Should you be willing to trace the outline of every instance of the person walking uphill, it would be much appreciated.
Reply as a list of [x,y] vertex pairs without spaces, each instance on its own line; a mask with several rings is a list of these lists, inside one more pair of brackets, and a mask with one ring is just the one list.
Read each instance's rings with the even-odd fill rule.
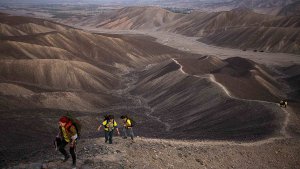
[[59,151],[64,155],[64,159],[63,162],[66,162],[70,157],[70,155],[66,152],[65,147],[65,146],[69,144],[70,148],[70,150],[69,150],[72,157],[73,162],[72,165],[73,169],[76,168],[76,152],[75,154],[76,141],[78,136],[76,128],[72,122],[68,117],[62,116],[59,120],[59,133],[57,137],[59,137],[61,138],[61,142],[59,146]]
[[122,138],[126,139],[127,137],[127,131],[129,131],[129,134],[132,140],[133,140],[134,137],[133,128],[135,122],[127,117],[128,116],[121,116],[121,118],[123,121],[123,129],[124,137]]
[[108,140],[110,145],[111,143],[112,145],[112,140],[115,128],[117,131],[118,135],[120,135],[120,134],[119,130],[117,126],[118,126],[117,122],[114,120],[114,116],[113,115],[109,115],[107,119],[106,118],[98,128],[98,131],[100,131],[101,127],[104,126],[105,138],[105,142],[106,144]]

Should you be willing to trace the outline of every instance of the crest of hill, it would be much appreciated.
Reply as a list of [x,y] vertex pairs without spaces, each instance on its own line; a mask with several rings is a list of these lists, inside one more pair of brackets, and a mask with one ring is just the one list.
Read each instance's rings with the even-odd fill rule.
[[34,94],[34,92],[32,92],[32,91],[21,86],[9,83],[0,83],[0,94],[3,95],[25,95]]
[[299,16],[300,14],[300,1],[296,1],[283,7],[278,13],[278,15],[285,16],[295,16],[295,15]]
[[13,27],[17,27],[19,26],[20,28],[30,32],[35,31],[42,31],[44,32],[45,30],[49,31],[50,29],[59,30],[64,30],[70,28],[72,28],[71,27],[58,23],[57,23],[50,21],[42,20],[44,19],[35,18],[20,16],[12,16],[7,14],[1,13],[0,14],[0,23],[12,26]]
[[168,24],[173,21],[182,16],[181,14],[177,14],[161,8],[157,7],[128,7],[119,10],[115,14],[105,21],[99,24],[98,27],[102,27],[112,29],[158,29]]
[[[152,115],[160,118],[166,124],[166,131],[171,131],[163,133],[161,137],[190,138],[197,139],[201,138],[224,139],[250,139],[262,137],[276,133],[281,119],[280,115],[281,109],[273,104],[260,103],[259,101],[250,101],[230,98],[220,86],[213,82],[210,76],[205,75],[193,76],[184,73],[180,70],[182,65],[185,72],[185,67],[189,67],[190,61],[185,62],[184,59],[176,60],[178,62],[172,61],[160,63],[140,72],[140,78],[136,86],[131,92],[138,95],[142,95],[153,109]],[[211,68],[216,68],[221,67],[222,70],[230,65],[234,65],[237,59],[220,61],[213,57],[209,58],[200,58],[205,62],[212,65]],[[254,64],[245,60],[241,66],[250,73]],[[261,90],[267,91],[266,88],[255,88],[249,91],[260,94]],[[238,83],[233,90],[237,90],[240,85],[245,85],[229,79],[227,83]],[[208,70],[201,67],[195,64],[201,73]],[[243,75],[236,77],[241,81],[247,81]],[[233,72],[241,73],[237,67]],[[182,123],[177,123],[179,118]],[[256,99],[262,99],[255,95]],[[227,87],[227,84],[220,83]],[[198,63],[202,61],[194,61]],[[212,74],[217,75],[213,71]]]
[[21,83],[34,84],[38,86],[51,88],[59,90],[64,90],[103,91],[116,87],[118,85],[118,81],[116,76],[108,72],[102,70],[98,68],[87,63],[75,61],[67,61],[51,59],[52,60],[42,59],[36,59],[32,60],[1,60],[0,75],[1,81],[10,81],[17,82]]
[[226,30],[231,29],[242,27],[250,27],[260,25],[265,22],[272,20],[277,17],[261,14],[256,13],[246,8],[237,8],[230,11],[214,12],[210,13],[196,12],[184,16],[171,24],[167,28],[167,30],[175,32],[189,36],[204,36],[209,34],[218,33]]
[[2,58],[17,59],[57,59],[72,60],[76,59],[77,60],[81,60],[69,52],[63,49],[54,47],[37,45],[35,44],[31,44],[22,42],[12,41],[0,41],[0,55]]
[[39,25],[32,23],[25,23],[27,24],[23,24],[15,26],[18,29],[28,34],[32,34],[45,33],[54,31],[56,30],[52,29]]
[[26,35],[26,33],[21,31],[22,30],[19,30],[6,24],[0,23],[0,35],[3,36],[15,36]]
[[241,28],[231,29],[218,33],[212,34],[206,37],[200,39],[200,41],[210,44],[227,47],[232,48],[237,48],[245,50],[249,49],[264,52],[264,51],[293,53],[300,54],[300,49],[297,40],[300,36],[300,32],[299,28],[287,28],[265,27],[250,27],[248,28]]
[[198,75],[213,74],[216,78],[216,80],[222,84],[235,96],[240,98],[258,100],[266,100],[275,102],[283,95],[280,91],[280,84],[269,74],[267,69],[260,65],[250,60],[238,57],[231,58],[223,60],[216,57],[210,56],[206,56],[201,58],[195,59],[177,59],[179,63],[183,66],[184,71],[190,74]]

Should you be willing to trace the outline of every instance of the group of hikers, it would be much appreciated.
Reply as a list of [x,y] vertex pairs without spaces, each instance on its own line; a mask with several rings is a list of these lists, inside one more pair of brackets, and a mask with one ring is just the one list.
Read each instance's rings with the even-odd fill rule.
[[[73,161],[72,162],[72,168],[75,169],[76,167],[76,143],[80,135],[81,126],[79,121],[76,119],[69,116],[62,116],[59,120],[59,132],[57,136],[56,135],[55,143],[56,149],[58,149],[64,156],[63,162],[66,162],[70,157],[70,156],[65,149],[65,148],[68,144],[70,148],[69,150]],[[114,116],[112,115],[106,115],[105,114],[104,119],[97,129],[97,131],[100,131],[103,126],[104,131],[105,141],[105,143],[113,144],[113,140],[114,130],[116,130],[118,135],[120,135],[120,134],[117,122],[114,120]],[[129,135],[132,140],[134,139],[133,126],[135,125],[135,121],[134,121],[126,115],[122,115],[120,118],[122,119],[123,124],[122,128],[123,134],[123,138],[126,139]]]
[[[72,157],[73,162],[72,164],[73,168],[76,168],[76,142],[79,136],[80,132],[79,133],[81,126],[78,124],[80,123],[77,119],[73,119],[70,117],[66,116],[62,116],[59,120],[59,133],[56,138],[55,143],[56,147],[64,156],[63,162],[66,162],[70,157],[70,155],[66,152],[65,148],[69,143],[70,150],[69,150]],[[104,119],[97,129],[97,131],[100,131],[103,126],[104,131],[105,141],[105,143],[113,144],[113,139],[114,131],[116,130],[118,135],[120,135],[120,133],[117,122],[114,120],[114,116],[112,115],[106,115],[105,114]],[[133,126],[135,125],[135,121],[134,121],[127,116],[123,114],[120,118],[122,119],[123,125],[122,129],[123,133],[123,138],[126,139],[129,135],[132,140],[134,139]],[[287,107],[287,100],[281,100],[279,104],[281,108],[282,107]]]

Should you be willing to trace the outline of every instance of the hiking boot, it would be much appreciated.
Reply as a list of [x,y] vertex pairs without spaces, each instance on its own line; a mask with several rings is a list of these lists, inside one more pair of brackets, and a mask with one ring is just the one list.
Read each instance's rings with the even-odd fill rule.
[[125,137],[124,135],[123,139],[127,139],[126,135]]
[[76,164],[72,164],[72,169],[76,169]]
[[69,155],[65,156],[65,157],[63,161],[64,162],[65,162],[71,157]]

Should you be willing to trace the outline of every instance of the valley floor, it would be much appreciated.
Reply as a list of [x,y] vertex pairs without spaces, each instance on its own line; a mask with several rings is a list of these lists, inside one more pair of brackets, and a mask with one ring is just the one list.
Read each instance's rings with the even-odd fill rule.
[[150,31],[126,30],[110,30],[98,28],[97,29],[88,27],[77,27],[94,33],[124,34],[138,34],[150,36],[156,38],[156,41],[164,45],[175,48],[180,50],[197,54],[207,55],[211,55],[219,57],[220,59],[224,59],[232,57],[236,57],[236,56],[249,59],[261,64],[270,65],[274,65],[287,66],[295,64],[300,64],[300,56],[295,54],[281,53],[256,52],[250,49],[244,52],[242,49],[234,49],[210,45],[197,41],[200,37],[189,37],[182,35],[168,32]]

